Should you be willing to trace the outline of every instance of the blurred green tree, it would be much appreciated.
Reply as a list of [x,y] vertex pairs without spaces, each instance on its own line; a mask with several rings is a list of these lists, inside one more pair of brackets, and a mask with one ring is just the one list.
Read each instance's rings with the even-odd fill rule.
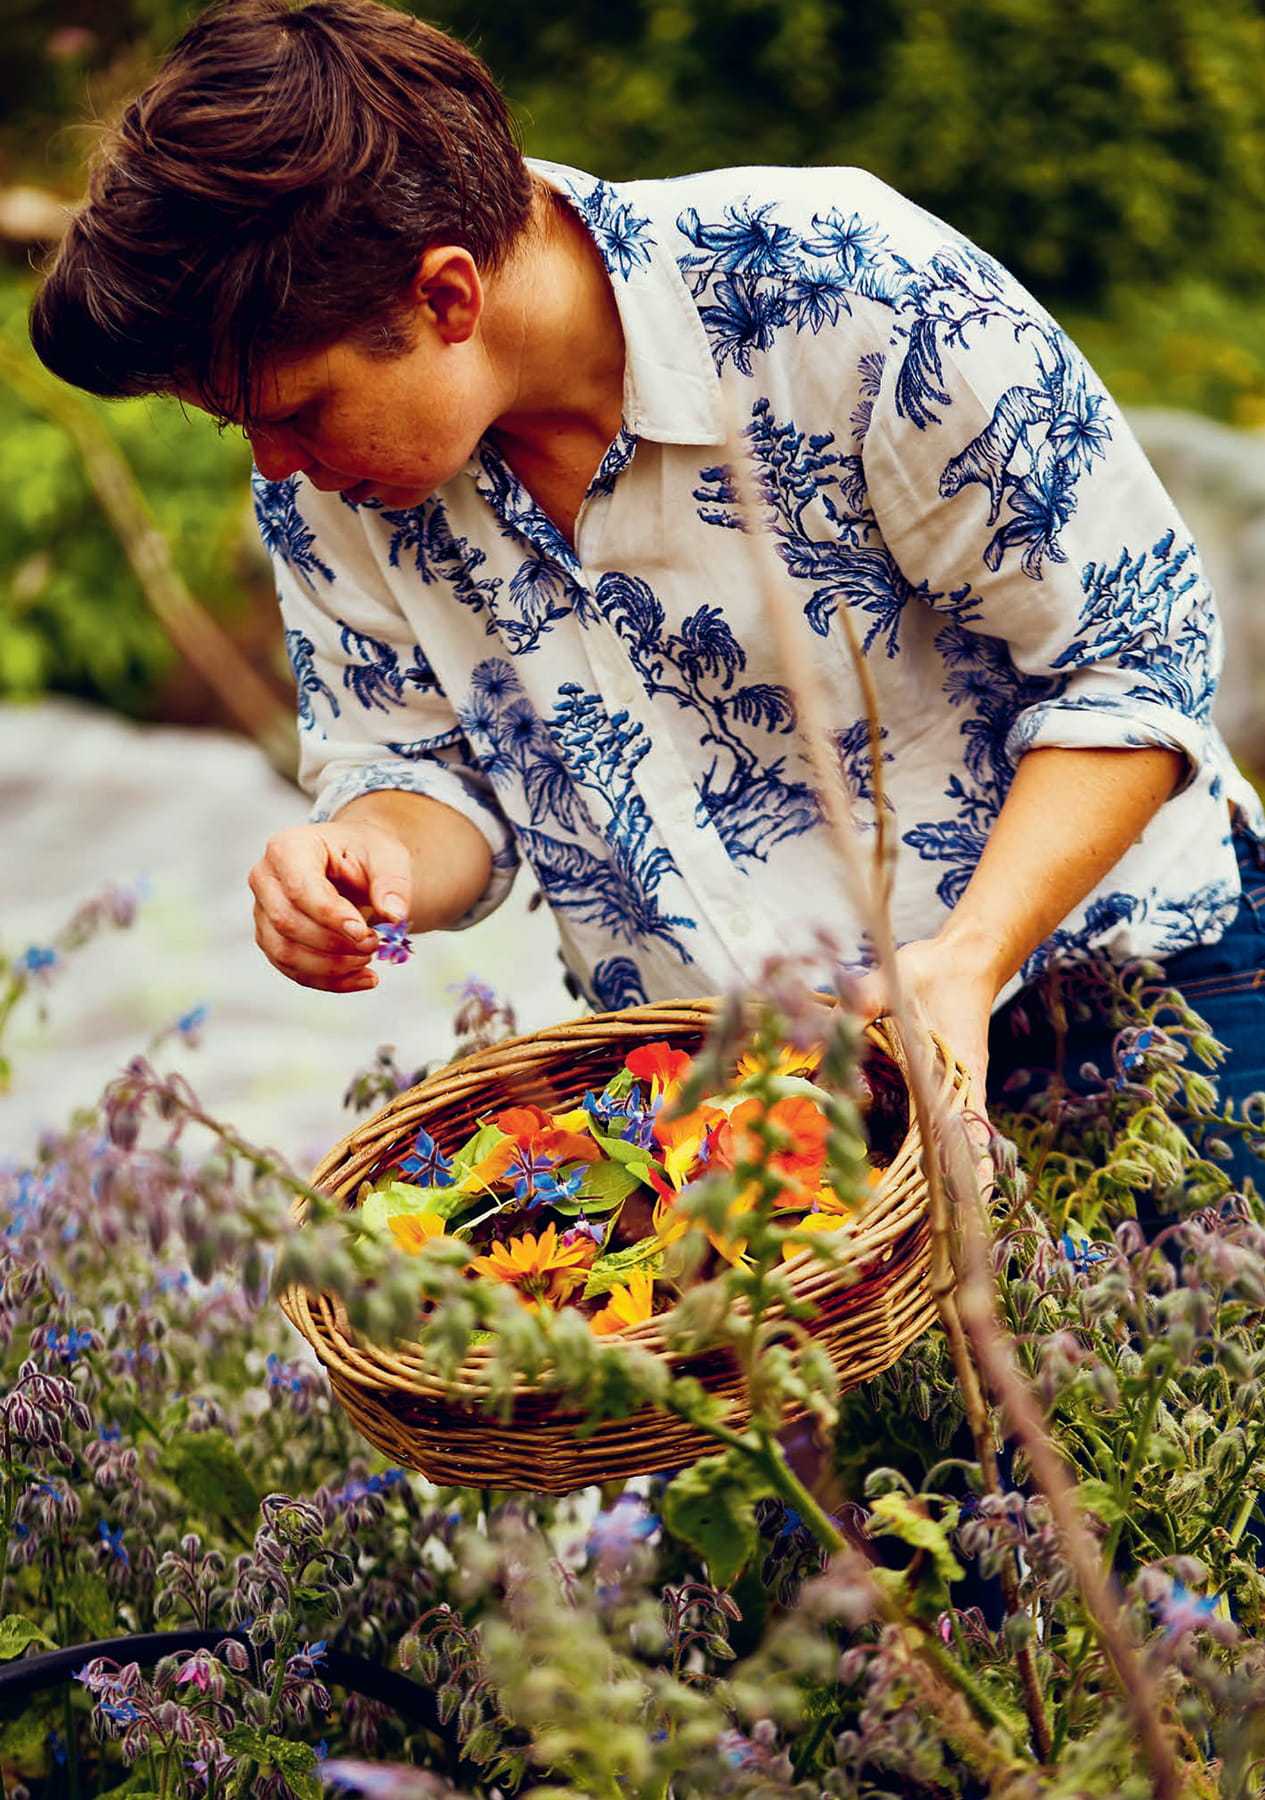
[[1092,302],[1111,288],[1173,282],[1195,273],[1242,289],[1265,281],[1265,9],[1259,0],[938,0],[640,0],[627,7],[601,6],[597,0],[545,0],[528,10],[510,0],[435,0],[427,14],[478,46],[521,110],[530,148],[617,177],[746,162],[860,163],[959,226],[1049,298]]
[[[1260,0],[645,0],[618,6],[588,0],[410,0],[411,8],[474,44],[489,61],[521,114],[529,149],[618,178],[745,162],[861,163],[957,225],[1000,257],[1045,297],[1090,305],[1111,288],[1174,283],[1194,275],[1242,290],[1265,284],[1265,4]],[[47,138],[50,121],[84,116],[84,95],[106,100],[129,90],[142,67],[201,8],[197,0],[123,0],[107,12],[94,0],[2,0],[6,57],[0,61],[0,118],[10,166],[23,132],[30,150]],[[61,155],[82,153],[81,133],[60,135]]]

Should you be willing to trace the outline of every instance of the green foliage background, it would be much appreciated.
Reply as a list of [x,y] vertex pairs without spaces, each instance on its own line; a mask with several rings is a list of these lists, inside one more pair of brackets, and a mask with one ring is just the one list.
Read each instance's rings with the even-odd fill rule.
[[[1124,403],[1183,405],[1249,427],[1265,425],[1265,8],[1261,0],[901,0],[640,0],[618,7],[587,0],[436,0],[413,8],[476,46],[497,73],[522,120],[527,150],[620,178],[736,163],[862,163],[1008,262],[1069,327]],[[0,695],[68,689],[141,716],[159,707],[170,656],[57,428],[0,393]],[[0,32],[0,177],[79,189],[89,115],[110,112],[198,8],[178,0],[123,0],[106,11],[93,0],[7,0]],[[127,404],[108,409],[120,441],[135,461],[192,586],[222,618],[241,610],[241,445],[160,406]],[[16,270],[0,290],[0,329],[20,338],[25,276]]]

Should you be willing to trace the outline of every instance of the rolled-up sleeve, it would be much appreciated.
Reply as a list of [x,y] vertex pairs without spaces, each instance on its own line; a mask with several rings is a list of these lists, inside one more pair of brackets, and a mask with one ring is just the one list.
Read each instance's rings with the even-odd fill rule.
[[1010,727],[1005,750],[1013,760],[1034,747],[1105,748],[1164,746],[1185,755],[1187,785],[1216,751],[1210,718],[1223,647],[1214,599],[1189,533],[1118,410],[1062,331],[990,259],[962,254],[934,268],[899,314],[864,447],[865,478],[876,523],[914,594],[965,630],[1002,640],[1017,671],[1033,679]]
[[336,495],[315,494],[294,478],[273,484],[256,476],[254,498],[261,535],[273,564],[288,653],[297,689],[301,786],[311,798],[313,820],[329,820],[356,798],[386,789],[421,794],[447,805],[477,827],[492,852],[492,876],[484,894],[453,928],[469,926],[495,909],[511,888],[518,862],[513,836],[440,683],[395,600],[378,578],[354,511]]

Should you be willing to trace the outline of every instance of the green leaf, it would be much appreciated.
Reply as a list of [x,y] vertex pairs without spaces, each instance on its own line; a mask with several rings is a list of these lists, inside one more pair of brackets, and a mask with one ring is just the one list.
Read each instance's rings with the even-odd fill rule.
[[475,1165],[484,1159],[499,1144],[508,1140],[509,1135],[490,1122],[483,1124],[467,1142],[450,1158],[453,1177],[458,1181],[471,1172]]
[[225,1749],[235,1756],[249,1756],[258,1761],[266,1755],[266,1738],[251,1726],[239,1724],[232,1727],[223,1737]]
[[875,1535],[893,1535],[914,1548],[925,1550],[932,1556],[935,1568],[946,1584],[962,1578],[963,1570],[949,1544],[949,1532],[956,1523],[957,1509],[953,1508],[942,1518],[929,1517],[909,1495],[893,1490],[879,1496],[872,1502],[870,1529]]
[[613,1100],[621,1099],[631,1092],[636,1080],[632,1073],[625,1067],[621,1067],[617,1072],[606,1084],[603,1092],[608,1099]]
[[651,1168],[662,1174],[661,1166],[650,1156],[645,1148],[619,1138],[593,1132],[594,1141],[611,1162],[622,1164],[639,1171],[637,1179],[645,1181]]
[[1077,1504],[1083,1509],[1090,1511],[1105,1525],[1110,1526],[1128,1517],[1128,1511],[1116,1489],[1101,1479],[1092,1478],[1082,1480],[1077,1484],[1076,1493]]
[[0,1660],[12,1660],[33,1643],[39,1643],[52,1648],[54,1641],[30,1620],[18,1614],[9,1614],[0,1619]]
[[322,1784],[315,1772],[317,1768],[316,1750],[310,1745],[270,1735],[264,1739],[267,1758],[295,1792],[302,1796],[310,1796],[312,1800],[319,1800]]
[[656,1275],[662,1273],[664,1254],[657,1238],[651,1236],[623,1249],[598,1258],[592,1266],[582,1298],[591,1298],[608,1292],[612,1287],[623,1283],[634,1268],[643,1267],[649,1274]]
[[759,1533],[755,1517],[755,1501],[775,1492],[766,1475],[742,1452],[731,1450],[721,1455],[704,1458],[675,1477],[664,1494],[663,1517],[669,1533],[701,1552],[707,1563],[710,1579],[718,1588],[730,1585],[759,1548]]
[[108,1585],[103,1576],[95,1571],[75,1571],[65,1580],[62,1590],[79,1622],[83,1625],[90,1639],[106,1638],[114,1633],[116,1622],[115,1608]]
[[429,1212],[445,1220],[471,1208],[478,1198],[453,1187],[424,1187],[398,1181],[390,1181],[366,1196],[359,1209],[364,1223],[373,1230],[384,1232],[391,1217]]
[[34,1698],[24,1707],[21,1716],[0,1727],[0,1763],[7,1778],[12,1771],[25,1777],[44,1775],[48,1746],[48,1734],[55,1722],[51,1708],[55,1703],[60,1711],[60,1694],[55,1701],[49,1696],[41,1700]]
[[577,1216],[581,1211],[599,1215],[616,1208],[641,1181],[636,1170],[624,1164],[612,1162],[599,1162],[586,1167],[579,1194],[574,1200],[550,1202],[551,1210],[567,1216]]
[[221,1429],[211,1429],[200,1433],[180,1432],[162,1454],[160,1464],[184,1497],[201,1510],[216,1516],[240,1518],[252,1515],[258,1510],[258,1495],[230,1439]]

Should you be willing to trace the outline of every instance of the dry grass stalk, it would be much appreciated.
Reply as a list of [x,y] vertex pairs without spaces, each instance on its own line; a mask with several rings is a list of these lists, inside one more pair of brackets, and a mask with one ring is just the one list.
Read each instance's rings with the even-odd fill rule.
[[[933,1241],[932,1287],[945,1328],[987,1491],[1001,1493],[984,1381],[1002,1404],[1059,1528],[1091,1620],[1109,1657],[1146,1758],[1156,1800],[1176,1800],[1180,1779],[1162,1720],[1152,1704],[1136,1650],[1120,1625],[1120,1597],[1099,1563],[1097,1549],[1076,1508],[1074,1479],[1058,1455],[1011,1353],[995,1309],[989,1250],[991,1233],[975,1155],[960,1116],[949,1115],[938,1102],[932,1077],[936,1052],[925,1023],[903,992],[887,900],[890,883],[886,839],[880,835],[878,857],[866,856],[838,761],[820,681],[798,633],[799,620],[745,445],[731,426],[729,460],[765,608],[796,703],[798,717],[851,905],[873,945],[893,1016],[907,1049],[911,1093],[925,1146],[940,1145],[943,1161],[927,1170]],[[1035,1752],[1044,1761],[1052,1743],[1032,1646],[1016,1652]],[[876,800],[882,815],[880,728],[873,687],[845,607],[839,613],[866,704]],[[1017,1611],[1017,1581],[1012,1568],[1003,1583],[1008,1613]]]

